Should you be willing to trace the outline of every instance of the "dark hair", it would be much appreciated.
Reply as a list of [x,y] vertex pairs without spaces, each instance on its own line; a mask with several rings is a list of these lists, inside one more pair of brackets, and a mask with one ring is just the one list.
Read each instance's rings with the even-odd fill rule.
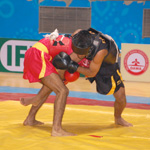
[[72,48],[75,53],[82,55],[86,55],[88,52],[92,44],[92,35],[86,30],[82,30],[76,34],[72,37]]

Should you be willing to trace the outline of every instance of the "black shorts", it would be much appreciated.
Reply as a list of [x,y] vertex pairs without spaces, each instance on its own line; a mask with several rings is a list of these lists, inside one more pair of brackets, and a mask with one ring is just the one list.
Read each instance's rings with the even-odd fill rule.
[[96,84],[97,92],[101,94],[108,95],[113,94],[119,90],[121,88],[119,87],[124,87],[124,86],[118,63],[116,63],[112,65],[104,64],[102,64],[101,68],[97,75],[95,76],[97,77],[92,78],[88,78],[88,80],[92,83],[95,79]]

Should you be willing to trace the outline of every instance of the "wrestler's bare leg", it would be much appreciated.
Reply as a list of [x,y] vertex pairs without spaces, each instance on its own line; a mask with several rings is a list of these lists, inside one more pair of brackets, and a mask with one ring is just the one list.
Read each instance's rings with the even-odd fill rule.
[[115,94],[114,92],[115,101],[114,106],[114,110],[115,124],[125,126],[133,126],[132,124],[124,120],[121,116],[122,113],[126,105],[126,101],[125,88],[121,87]]
[[[27,98],[22,98],[20,99],[20,103],[25,106],[27,106],[31,104],[34,106],[35,106],[39,105],[42,100],[43,102],[43,98],[46,97],[47,99],[48,95],[52,92],[52,90],[45,86],[42,86],[42,87],[36,96]],[[45,100],[44,101],[45,103]]]
[[52,90],[56,93],[56,97],[54,105],[54,113],[53,122],[52,131],[51,135],[54,136],[72,136],[76,134],[70,133],[62,129],[62,120],[65,109],[67,97],[69,93],[69,91],[67,87],[65,86],[60,77],[56,74],[52,73],[52,74],[41,79],[41,82],[46,86]]
[[[42,87],[36,96],[27,98],[20,98],[20,103],[25,106],[27,106],[31,104],[34,106],[37,106],[43,98],[45,94],[48,94],[50,89],[44,86],[42,86]],[[64,74],[65,70],[59,70],[58,68],[57,72],[58,72],[61,79],[64,80],[66,80],[64,78]]]
[[[44,86],[43,86],[41,90],[43,90],[43,94],[46,96],[42,97],[41,98],[39,104],[36,106],[32,106],[27,117],[26,118],[23,124],[26,126],[31,126],[44,124],[45,123],[36,120],[35,118],[38,111],[46,100],[52,91],[52,89],[51,91],[48,87]],[[33,100],[33,97],[32,98]]]

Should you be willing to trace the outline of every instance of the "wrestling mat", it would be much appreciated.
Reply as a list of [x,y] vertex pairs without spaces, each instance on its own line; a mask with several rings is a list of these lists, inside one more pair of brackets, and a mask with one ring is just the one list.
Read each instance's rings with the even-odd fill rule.
[[40,121],[44,122],[44,124],[39,126],[23,126],[23,122],[27,115],[29,111],[31,106],[25,106],[20,105],[19,101],[15,101],[11,99],[6,101],[5,100],[0,102],[0,150],[150,150],[150,113],[149,109],[126,108],[123,114],[124,119],[130,122],[135,126],[131,127],[127,127],[117,126],[114,124],[113,111],[113,107],[93,105],[79,105],[67,104],[65,113],[63,119],[63,128],[66,130],[77,134],[77,136],[63,137],[52,137],[51,134],[53,114],[53,103],[45,103],[38,113],[36,119]]

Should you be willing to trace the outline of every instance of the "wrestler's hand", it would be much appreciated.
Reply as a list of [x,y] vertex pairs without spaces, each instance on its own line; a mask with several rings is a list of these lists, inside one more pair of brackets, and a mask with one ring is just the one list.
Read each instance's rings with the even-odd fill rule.
[[87,68],[91,67],[90,66],[90,60],[89,60],[85,58],[84,58],[78,63],[79,65],[79,66]]
[[60,52],[59,54],[55,56],[52,62],[54,66],[58,69],[67,69],[68,67],[69,62],[70,64],[71,59],[69,55],[64,52]]
[[73,73],[76,72],[77,68],[79,67],[78,63],[75,62],[71,60],[69,64],[68,65],[68,69],[67,69],[69,73]]
[[77,72],[71,73],[70,73],[67,71],[66,70],[64,74],[65,80],[65,81],[69,82],[73,82],[77,80],[80,76],[80,73],[76,71]]
[[79,67],[78,63],[75,62],[71,60],[70,56],[66,53],[64,52],[60,52],[59,54],[55,56],[52,62],[54,66],[58,69],[67,69],[69,73],[74,73],[77,69]]

